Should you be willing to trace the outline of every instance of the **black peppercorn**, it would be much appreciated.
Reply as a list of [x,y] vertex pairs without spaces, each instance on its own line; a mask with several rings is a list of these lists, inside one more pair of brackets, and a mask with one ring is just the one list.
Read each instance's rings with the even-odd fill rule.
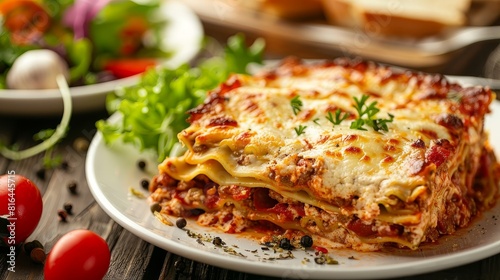
[[193,216],[198,216],[206,212],[202,209],[196,208],[195,209],[191,209],[189,212],[190,215]]
[[27,253],[25,254],[30,255],[31,251],[36,248],[40,248],[42,249],[44,248],[40,241],[36,240],[32,240],[34,241],[27,242],[23,244],[23,250]]
[[145,170],[146,164],[147,163],[143,160],[139,160],[137,163],[138,168],[141,170]]
[[41,168],[36,171],[36,176],[40,179],[44,180],[46,177],[46,172],[45,168]]
[[141,184],[142,188],[148,190],[149,188],[149,181],[145,179],[143,179],[142,181],[141,179]]
[[69,183],[67,187],[69,188],[67,189],[71,192],[69,193],[76,194],[77,192],[77,183],[73,181]]
[[64,170],[68,170],[69,169],[69,165],[67,161],[64,161],[62,162],[60,167]]
[[65,203],[64,203],[63,207],[66,212],[70,215],[72,214],[72,211],[73,207],[71,203],[67,202]]
[[187,223],[186,219],[185,219],[181,217],[182,218],[178,218],[176,221],[176,226],[181,229],[185,227],[187,224]]
[[312,237],[308,235],[303,235],[305,236],[302,236],[300,241],[300,245],[305,248],[311,247],[313,245],[313,241]]
[[293,250],[294,248],[292,244],[291,244],[289,239],[288,238],[284,238],[280,240],[279,247],[286,250]]
[[214,237],[213,241],[212,242],[213,244],[217,246],[221,246],[225,244],[220,237]]
[[33,262],[37,263],[42,264],[45,262],[46,256],[44,249],[44,247],[41,243],[41,242],[37,240],[33,240],[33,241],[26,242],[22,244],[22,249],[25,254],[30,257]]

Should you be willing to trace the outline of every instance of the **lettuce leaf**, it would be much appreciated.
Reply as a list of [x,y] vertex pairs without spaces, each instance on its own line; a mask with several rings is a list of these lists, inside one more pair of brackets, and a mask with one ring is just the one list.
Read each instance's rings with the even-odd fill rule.
[[133,145],[142,150],[150,150],[156,153],[158,157],[158,161],[162,161],[170,152],[177,141],[177,134],[188,126],[186,112],[200,104],[204,101],[207,92],[226,80],[231,73],[247,73],[247,66],[252,63],[262,64],[262,60],[265,44],[262,39],[257,39],[251,46],[247,47],[245,41],[245,37],[240,33],[229,38],[223,56],[208,57],[194,67],[184,64],[174,69],[161,68],[149,70],[143,74],[140,82],[135,86],[118,90],[107,97],[107,106],[110,113],[118,112],[121,116],[119,122],[114,122],[107,120],[100,120],[95,124],[107,144],[120,140]]

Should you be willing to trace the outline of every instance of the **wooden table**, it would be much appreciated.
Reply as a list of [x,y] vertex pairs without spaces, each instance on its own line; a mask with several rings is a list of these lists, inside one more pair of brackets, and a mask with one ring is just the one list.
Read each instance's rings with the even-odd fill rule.
[[[37,184],[43,194],[44,210],[38,227],[28,240],[38,240],[44,244],[47,253],[59,238],[70,230],[80,228],[90,229],[103,237],[107,242],[111,251],[111,264],[105,279],[256,279],[279,279],[238,272],[220,268],[189,260],[149,244],[123,228],[110,218],[96,202],[90,192],[86,180],[84,167],[86,158],[86,151],[74,146],[75,141],[90,141],[96,132],[95,122],[108,116],[104,109],[73,116],[68,135],[55,149],[55,154],[60,155],[67,164],[67,168],[57,168],[46,172],[44,178],[39,175],[43,154],[19,161],[11,161],[0,156],[0,174],[14,171],[31,179]],[[21,149],[33,145],[32,135],[42,129],[55,128],[59,121],[59,117],[25,118],[0,115],[0,140],[7,144],[18,143]],[[419,279],[437,279],[470,280],[500,279],[500,254],[489,258],[458,267],[423,275],[400,278],[408,280]],[[26,255],[19,251],[17,256],[15,273],[7,271],[7,250],[3,247],[0,251],[0,279],[43,279],[43,265],[32,262]],[[60,222],[57,212],[65,202],[71,202],[74,210],[67,222]],[[75,195],[68,191],[68,185],[72,182],[76,182],[78,190]]]

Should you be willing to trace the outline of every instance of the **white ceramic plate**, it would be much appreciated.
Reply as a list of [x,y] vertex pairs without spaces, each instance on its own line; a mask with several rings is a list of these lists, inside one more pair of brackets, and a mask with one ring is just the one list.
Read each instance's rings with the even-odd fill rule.
[[[201,262],[233,270],[257,274],[287,278],[308,279],[357,279],[384,278],[413,275],[440,270],[473,262],[500,253],[500,224],[496,220],[500,215],[500,204],[477,220],[469,227],[451,236],[443,237],[438,244],[423,247],[416,251],[402,250],[368,253],[363,253],[346,250],[329,251],[332,257],[339,261],[339,265],[317,265],[311,252],[296,250],[292,252],[295,258],[283,260],[271,260],[272,257],[279,257],[279,253],[263,250],[257,242],[237,235],[222,234],[189,222],[186,228],[205,237],[220,236],[227,245],[226,249],[215,246],[211,243],[188,236],[185,230],[163,224],[152,215],[145,198],[139,198],[128,192],[131,187],[147,195],[147,191],[141,190],[140,183],[141,179],[150,179],[157,171],[155,162],[151,155],[141,154],[130,146],[122,145],[106,146],[99,132],[91,142],[86,163],[86,173],[89,186],[97,202],[117,223],[144,240],[173,253]],[[500,156],[500,130],[492,128],[500,122],[500,102],[494,101],[492,114],[486,119],[486,127],[490,130],[492,143],[497,146],[496,153]],[[147,171],[140,171],[136,164],[139,159],[149,159]],[[233,251],[244,256],[236,256],[229,251]]]
[[[164,62],[165,66],[174,67],[190,60],[196,55],[199,50],[203,35],[203,29],[200,21],[196,15],[187,6],[180,2],[173,0],[167,0],[161,7],[160,14],[163,15],[168,22],[165,29],[163,45],[169,50],[173,52],[173,56]],[[58,115],[62,114],[63,108],[61,96],[59,90],[0,90],[0,114],[24,116]],[[130,86],[138,82],[139,75],[131,77],[92,85],[84,86],[72,87],[71,92],[73,104],[73,111],[76,113],[106,108],[105,103],[106,95],[118,87]]]

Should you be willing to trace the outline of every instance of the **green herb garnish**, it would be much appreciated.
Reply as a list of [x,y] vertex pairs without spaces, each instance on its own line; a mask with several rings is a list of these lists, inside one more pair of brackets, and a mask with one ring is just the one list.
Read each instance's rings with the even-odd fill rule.
[[334,115],[330,112],[328,112],[328,116],[324,117],[334,125],[338,125],[343,121],[349,117],[349,113],[344,113],[342,116],[342,112],[339,108],[335,111],[335,115]]
[[450,91],[447,96],[447,98],[456,102],[461,102],[462,98],[462,95],[459,93],[455,91]]
[[[298,95],[291,99],[290,103],[293,110],[293,113],[296,115],[300,112],[303,105],[302,101],[300,100],[300,96]],[[299,125],[299,127],[294,128],[294,129],[298,136],[299,136],[304,133],[307,126]],[[315,122],[317,121],[316,119]]]
[[294,128],[294,129],[298,136],[299,136],[304,133],[305,133],[305,128],[306,130],[307,126],[299,125],[299,127]]
[[256,40],[250,47],[246,47],[244,36],[240,34],[230,37],[223,56],[212,57],[202,61],[195,67],[190,67],[187,63],[174,69],[152,69],[143,74],[142,78],[138,85],[120,90],[108,96],[107,105],[110,112],[119,112],[121,116],[120,122],[112,122],[105,120],[101,120],[96,123],[97,129],[101,132],[106,143],[111,143],[120,139],[125,143],[131,143],[141,150],[151,150],[157,154],[159,162],[163,160],[170,152],[177,142],[177,134],[188,126],[186,112],[203,102],[207,92],[226,80],[231,73],[246,73],[246,66],[251,63],[262,63],[262,56],[265,43],[261,40]]
[[301,96],[297,95],[290,101],[291,106],[293,110],[293,112],[296,116],[297,115],[299,111],[300,112],[303,105],[302,100],[301,102],[300,97]]
[[375,101],[367,105],[366,102],[369,97],[368,95],[363,95],[360,100],[354,96],[355,103],[354,107],[358,113],[358,117],[355,121],[351,123],[350,127],[351,129],[368,130],[362,126],[366,125],[373,128],[376,131],[383,130],[388,131],[387,123],[392,122],[394,117],[392,114],[388,114],[389,119],[376,119],[375,116],[380,110],[376,108],[377,102]]

